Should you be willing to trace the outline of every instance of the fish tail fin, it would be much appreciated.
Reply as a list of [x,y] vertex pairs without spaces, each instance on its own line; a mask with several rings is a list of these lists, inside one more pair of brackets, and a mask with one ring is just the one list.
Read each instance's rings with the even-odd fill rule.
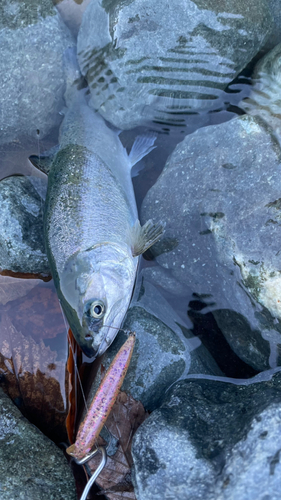
[[133,243],[132,248],[132,253],[134,257],[142,254],[155,243],[159,240],[164,232],[165,227],[165,223],[160,222],[154,224],[152,220],[148,220],[142,227],[140,224],[139,220],[137,220],[131,231],[131,238]]
[[131,166],[132,167],[151,151],[157,147],[153,145],[157,137],[157,135],[153,133],[149,133],[144,135],[138,136],[136,138],[129,154],[129,158]]

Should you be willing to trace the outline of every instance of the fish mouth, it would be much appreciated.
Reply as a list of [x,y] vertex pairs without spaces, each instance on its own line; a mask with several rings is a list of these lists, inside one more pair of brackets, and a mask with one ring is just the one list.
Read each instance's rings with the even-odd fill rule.
[[92,327],[89,325],[83,324],[83,320],[81,319],[80,331],[77,337],[81,339],[78,342],[85,355],[89,357],[93,360],[103,354],[113,342],[121,326],[127,311],[129,300],[125,302],[123,296],[108,310],[99,324]]
[[[93,360],[97,358],[100,354],[99,355],[100,346],[103,341],[102,339],[103,338],[99,339],[96,338],[97,332],[89,331],[87,331],[83,336],[83,340],[81,345],[80,346],[86,356],[90,357]],[[100,336],[100,334],[97,335]]]
[[93,335],[91,334],[86,334],[85,336],[85,340],[86,342],[91,341],[93,341]]
[[97,346],[96,357],[101,356],[108,348],[112,344],[122,325],[125,316],[127,311],[127,306],[120,307],[120,304],[124,302],[121,298],[115,305],[113,309],[110,313],[107,318],[105,316],[104,325],[100,327],[100,332],[99,347],[97,344],[97,340],[92,336],[93,341],[92,345],[93,349],[95,344]]
[[107,330],[102,336],[99,343],[96,337],[95,332],[87,333],[84,336],[82,346],[80,342],[80,346],[86,356],[90,357],[93,360],[102,355],[112,343],[120,328],[113,329],[114,333],[110,339],[111,341],[107,340],[108,332],[112,327],[105,327],[105,326],[100,329],[107,328]]

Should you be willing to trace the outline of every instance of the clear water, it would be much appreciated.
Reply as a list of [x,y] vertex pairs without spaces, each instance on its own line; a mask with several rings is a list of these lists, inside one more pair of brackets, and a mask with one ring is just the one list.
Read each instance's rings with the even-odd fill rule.
[[[57,430],[62,430],[68,407],[68,377],[65,372],[68,351],[65,325],[52,280],[48,283],[37,279],[34,287],[30,288],[30,280],[26,280],[26,292],[19,298],[0,306],[0,315],[2,327],[0,331],[0,383],[22,410],[27,417],[54,439],[58,439]],[[163,168],[168,157],[183,138],[201,127],[223,123],[244,112],[239,108],[239,102],[250,94],[250,76],[253,64],[251,63],[236,80],[229,85],[225,92],[221,92],[215,109],[209,112],[190,113],[180,111],[175,107],[171,111],[174,124],[155,120],[148,128],[158,131],[157,148],[142,161],[144,169],[133,180],[137,204],[139,209],[147,192],[156,181]],[[248,378],[254,376],[257,372],[240,360],[230,349],[210,314],[198,320],[195,313],[203,308],[202,302],[194,296],[192,289],[187,289],[180,302],[175,296],[161,290],[166,299],[189,327],[193,327],[194,334],[198,336],[215,358],[221,349],[221,368],[226,376],[234,378]],[[51,132],[47,137],[42,137],[39,129],[33,137],[19,137],[13,142],[0,146],[0,179],[16,174],[32,175],[41,177],[45,175],[32,166],[28,159],[31,154],[40,154],[58,143],[59,126],[63,116],[58,115]],[[81,14],[89,1],[77,2],[64,0],[56,4],[65,21],[76,36]],[[139,127],[132,130],[123,132],[120,137],[124,145],[130,149],[136,136],[147,129]],[[156,266],[156,263],[148,252],[142,259],[141,267]],[[9,277],[9,284],[0,275],[0,287],[12,285],[23,278]],[[188,307],[191,311],[188,320],[187,313]]]

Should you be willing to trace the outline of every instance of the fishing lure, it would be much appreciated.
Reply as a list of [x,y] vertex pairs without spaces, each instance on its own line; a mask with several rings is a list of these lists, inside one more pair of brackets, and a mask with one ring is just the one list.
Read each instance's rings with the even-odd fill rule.
[[67,448],[66,452],[77,460],[81,460],[84,456],[88,454],[95,443],[104,425],[115,402],[127,371],[131,359],[135,341],[135,333],[130,333],[129,337],[117,353],[103,379],[92,402],[86,417],[80,425],[75,443]]

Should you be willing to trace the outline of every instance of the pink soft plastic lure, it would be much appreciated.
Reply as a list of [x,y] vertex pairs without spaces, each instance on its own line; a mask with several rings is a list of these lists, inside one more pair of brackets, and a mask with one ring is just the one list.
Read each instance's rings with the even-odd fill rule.
[[79,428],[75,443],[68,447],[66,451],[70,455],[79,461],[83,458],[90,452],[96,441],[104,425],[115,402],[127,371],[131,358],[135,342],[135,334],[131,333],[126,341],[120,349],[110,365],[93,400],[86,416]]

